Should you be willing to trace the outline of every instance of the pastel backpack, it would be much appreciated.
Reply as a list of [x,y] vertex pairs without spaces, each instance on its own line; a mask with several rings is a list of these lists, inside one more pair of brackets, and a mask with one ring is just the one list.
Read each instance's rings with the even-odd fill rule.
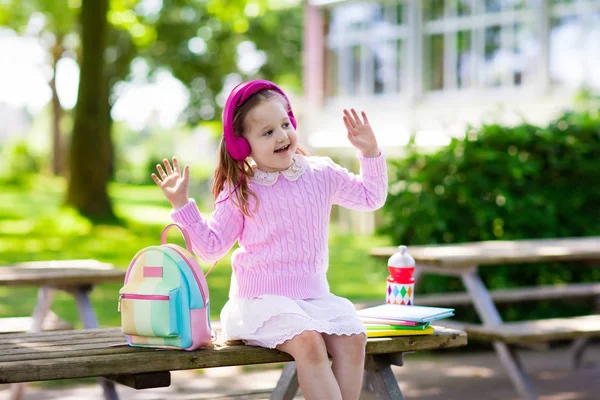
[[[121,315],[121,328],[130,346],[166,348],[175,348],[187,350],[194,350],[209,345],[213,340],[210,322],[209,292],[205,277],[211,272],[212,268],[205,275],[192,253],[190,237],[184,227],[178,224],[169,224],[162,232],[161,245],[147,247],[139,251],[130,263],[125,278],[124,285],[119,292],[119,311]],[[178,227],[185,239],[186,249],[174,244],[166,244],[167,231],[172,227]]]

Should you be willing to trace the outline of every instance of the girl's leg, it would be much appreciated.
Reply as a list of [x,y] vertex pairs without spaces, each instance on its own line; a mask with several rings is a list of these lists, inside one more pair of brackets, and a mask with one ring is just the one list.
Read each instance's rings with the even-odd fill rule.
[[332,369],[341,390],[343,400],[355,400],[359,399],[363,380],[366,340],[366,335],[362,334],[357,334],[349,336],[339,335],[331,335],[323,334],[327,350],[333,359]]
[[294,359],[296,363],[299,384],[305,399],[309,400],[316,399],[341,400],[342,396],[337,382],[331,368],[324,340],[320,333],[313,331],[305,331],[300,334],[276,347],[279,350],[290,354]]

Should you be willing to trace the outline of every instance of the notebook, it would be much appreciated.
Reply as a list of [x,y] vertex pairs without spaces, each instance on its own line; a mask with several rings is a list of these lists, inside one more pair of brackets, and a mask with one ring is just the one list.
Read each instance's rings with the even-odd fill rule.
[[380,319],[379,323],[387,323],[383,320],[418,322],[416,323],[423,323],[449,317],[454,315],[454,309],[447,308],[420,306],[410,305],[412,306],[389,304],[386,304],[378,306],[362,309],[357,312],[358,316],[366,323],[365,318],[369,318],[371,323],[373,319]]
[[434,328],[430,326],[422,330],[414,329],[390,330],[367,330],[367,338],[380,337],[405,336],[424,335],[430,335],[434,333]]
[[367,331],[372,330],[422,330],[426,329],[429,325],[429,323],[422,324],[411,326],[396,325],[390,324],[368,323],[363,323]]
[[395,320],[391,319],[376,318],[372,318],[364,317],[360,316],[360,318],[363,323],[380,324],[386,324],[400,326],[414,327],[415,326],[422,325],[422,323],[410,321]]

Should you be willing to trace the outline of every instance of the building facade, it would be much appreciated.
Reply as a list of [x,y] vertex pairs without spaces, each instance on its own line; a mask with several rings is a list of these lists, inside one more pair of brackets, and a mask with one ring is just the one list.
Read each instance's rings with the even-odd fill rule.
[[355,1],[309,0],[305,10],[304,84],[306,97],[304,127],[310,146],[335,152],[348,147],[341,121],[341,109],[356,106],[369,112],[382,146],[392,152],[402,149],[412,134],[422,146],[435,146],[447,142],[449,136],[463,134],[467,126],[486,122],[517,123],[523,120],[543,124],[571,105],[576,94],[586,87],[600,89],[600,0],[401,0]]
[[[425,149],[447,144],[452,136],[463,136],[469,126],[495,122],[510,125],[525,121],[542,125],[572,106],[574,97],[585,88],[600,89],[600,0],[309,0],[305,7],[304,76],[305,101],[302,110],[302,136],[317,153],[346,158],[345,165],[353,161],[355,152],[348,142],[342,119],[342,109],[352,107],[367,111],[381,146],[390,157],[400,155],[411,137]],[[337,210],[337,222],[354,232],[371,233],[376,223],[373,215]]]

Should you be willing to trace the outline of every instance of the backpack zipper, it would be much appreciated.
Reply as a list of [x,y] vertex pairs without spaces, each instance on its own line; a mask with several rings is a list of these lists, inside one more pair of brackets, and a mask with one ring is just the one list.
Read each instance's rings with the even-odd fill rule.
[[121,305],[122,299],[148,300],[163,300],[165,301],[170,299],[170,297],[166,295],[156,295],[134,294],[122,294],[122,292],[119,296],[118,306],[118,310],[116,311],[120,312],[121,310]]
[[[197,273],[188,261],[184,254],[183,254],[175,247],[166,243],[165,246],[176,252],[184,260],[186,264],[189,268],[193,275],[198,285],[201,294],[203,299],[204,307],[208,306],[207,305],[209,300],[205,293],[203,288],[198,277]],[[129,280],[129,276],[131,269],[132,265],[135,265],[135,261],[137,261],[137,256],[130,264],[127,270],[124,283],[126,284]],[[119,300],[119,308],[120,306],[121,297]],[[159,247],[161,246],[156,246]]]

